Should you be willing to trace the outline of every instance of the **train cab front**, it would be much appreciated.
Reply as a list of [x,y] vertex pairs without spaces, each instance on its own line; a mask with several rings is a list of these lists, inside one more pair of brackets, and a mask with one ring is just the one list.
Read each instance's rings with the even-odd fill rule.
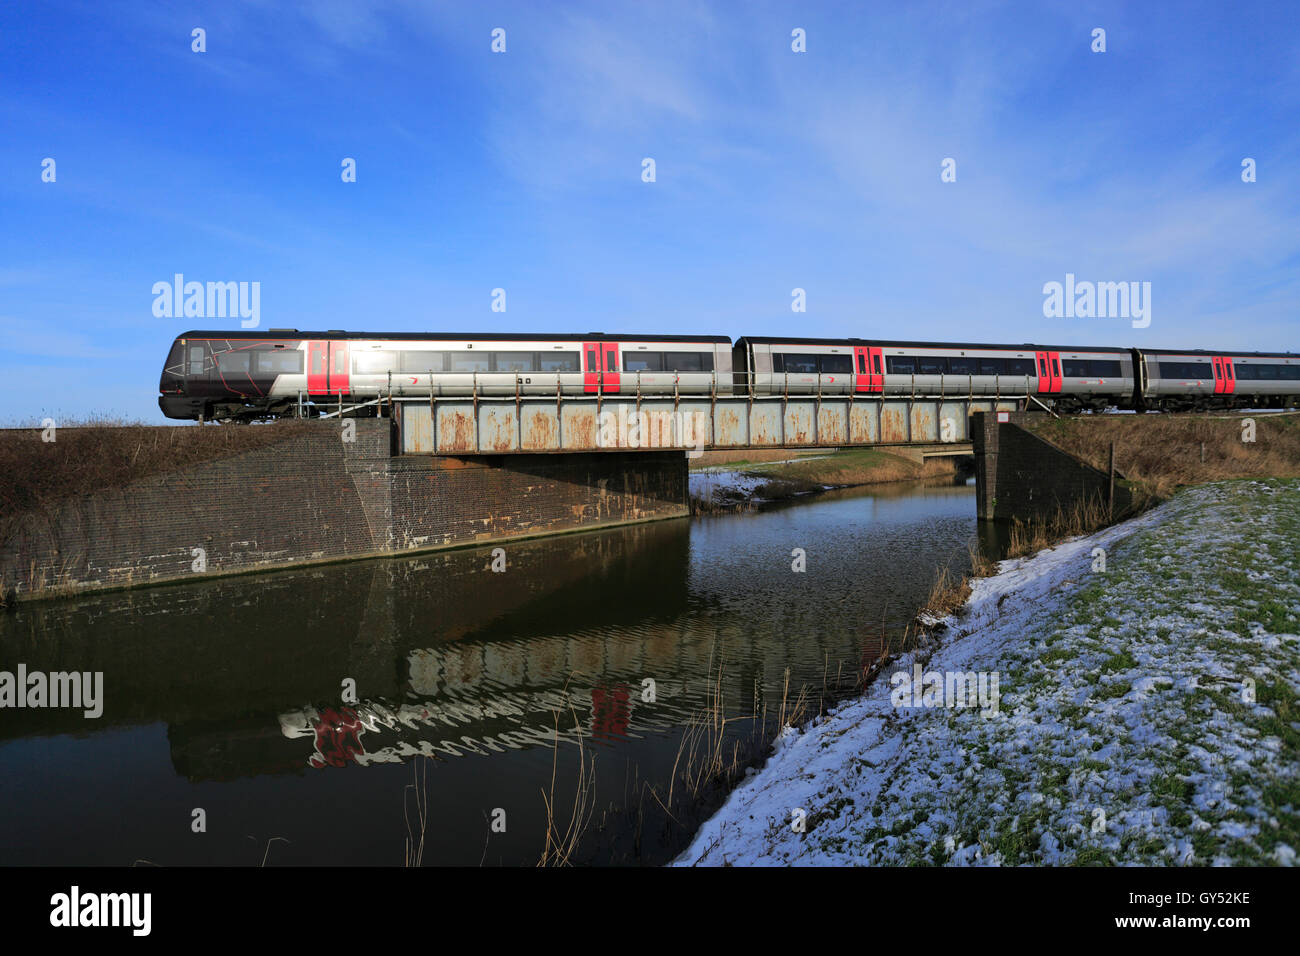
[[197,393],[204,389],[195,387],[206,381],[207,356],[205,344],[182,337],[174,341],[164,365],[160,380],[159,407],[166,417],[172,419],[202,421],[207,415],[209,402],[206,396]]

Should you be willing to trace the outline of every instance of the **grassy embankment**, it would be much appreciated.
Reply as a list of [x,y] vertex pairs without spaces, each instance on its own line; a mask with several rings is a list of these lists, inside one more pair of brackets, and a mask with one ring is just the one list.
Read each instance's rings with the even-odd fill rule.
[[[1180,489],[1228,479],[1300,478],[1300,413],[1252,415],[1110,415],[1031,419],[1026,427],[1033,433],[1099,469],[1108,470],[1111,443],[1115,443],[1116,469],[1124,476],[1118,481],[1133,494],[1135,505],[1128,513],[1111,516],[1101,501],[1082,502],[1068,511],[1012,525],[1005,558],[1029,556],[1064,539],[1091,533],[1167,499]],[[961,606],[970,594],[969,580],[949,577],[941,568],[924,611],[939,618]],[[972,577],[988,576],[996,571],[996,563],[972,551]],[[1253,437],[1246,426],[1247,418],[1254,424]]]
[[[999,707],[992,716],[970,706],[898,707],[884,686],[785,743],[760,784],[697,841],[705,862],[884,865],[925,864],[1078,865],[1294,865],[1300,844],[1300,702],[1293,679],[1300,665],[1300,481],[1231,481],[1184,489],[1156,513],[1017,568],[1014,587],[980,587],[973,610],[952,622],[956,639],[944,640],[918,663],[935,673],[999,673]],[[807,832],[791,833],[789,806],[807,809]],[[1108,554],[1104,569],[1093,562],[1095,544]]]
[[[1116,466],[1129,482],[1158,499],[1168,498],[1181,487],[1239,478],[1300,478],[1300,413],[1248,415],[1142,415],[1083,416],[1055,419],[1045,416],[1028,426],[1032,432],[1098,468],[1107,470],[1110,442],[1116,443]],[[1254,441],[1247,441],[1243,425],[1246,418],[1254,422]]]
[[40,426],[0,430],[0,546],[11,539],[26,521],[47,517],[68,501],[196,464],[247,452],[289,438],[300,424],[293,421],[254,427],[216,427],[152,426],[117,419],[91,418],[61,421],[52,433],[44,433]]

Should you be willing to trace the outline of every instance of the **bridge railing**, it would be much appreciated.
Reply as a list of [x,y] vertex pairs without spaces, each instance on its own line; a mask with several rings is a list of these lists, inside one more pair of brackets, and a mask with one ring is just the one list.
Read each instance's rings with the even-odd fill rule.
[[[341,392],[297,392],[295,417],[337,417],[361,408],[375,406],[390,414],[395,402],[434,402],[440,398],[479,401],[606,401],[613,398],[630,398],[639,403],[668,397],[660,381],[646,390],[640,369],[634,374],[632,392],[623,392],[623,379],[628,373],[615,373],[615,382],[608,381],[609,373],[557,373],[555,394],[531,391],[533,373],[487,373],[496,379],[512,374],[512,382],[481,382],[477,371],[466,373],[425,373],[427,384],[394,385],[389,371],[386,385],[358,385]],[[771,389],[772,382],[759,384],[758,377],[772,373],[724,373],[725,379],[714,369],[706,387],[693,381],[683,390],[680,370],[673,373],[671,398],[678,403],[683,396],[759,399],[815,397],[819,400],[832,397],[854,400],[919,399],[1037,399],[1028,375],[1022,377],[1018,387],[1002,388],[1004,376],[996,376],[992,389],[983,383],[977,390],[974,375],[956,376],[941,374],[924,378],[938,378],[938,388],[917,387],[917,374],[911,373],[906,390],[882,385],[878,391],[858,390],[856,376],[830,388],[819,374],[816,382],[796,382],[792,389],[788,370],[781,373],[779,392]],[[447,381],[457,377],[468,378],[468,383]],[[584,379],[566,384],[565,377]],[[965,387],[951,387],[963,378]]]

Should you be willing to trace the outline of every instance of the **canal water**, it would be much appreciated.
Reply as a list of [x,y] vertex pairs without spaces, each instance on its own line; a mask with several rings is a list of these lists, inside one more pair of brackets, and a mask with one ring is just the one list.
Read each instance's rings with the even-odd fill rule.
[[814,700],[826,687],[849,679],[878,654],[884,634],[900,634],[926,596],[939,565],[964,573],[976,527],[973,486],[916,485],[833,492],[741,514],[673,521],[506,545],[504,571],[489,548],[255,575],[25,606],[0,614],[0,671],[103,672],[102,716],[92,719],[73,709],[0,709],[0,864],[219,865],[336,864],[515,865],[539,862],[549,828],[562,842],[578,801],[585,824],[568,860],[581,863],[661,863],[685,843],[660,805],[683,766],[683,729],[705,714],[728,718],[727,740],[754,739],[756,713],[772,722],[805,689]]

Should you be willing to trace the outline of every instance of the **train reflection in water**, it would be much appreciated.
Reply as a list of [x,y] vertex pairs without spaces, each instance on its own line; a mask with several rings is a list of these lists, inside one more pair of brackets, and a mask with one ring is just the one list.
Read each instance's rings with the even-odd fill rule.
[[[484,855],[482,807],[509,807],[511,832],[493,836],[488,862],[535,862],[545,816],[538,791],[550,779],[554,739],[582,741],[601,761],[595,788],[602,807],[620,803],[626,779],[658,780],[671,770],[685,722],[704,709],[720,661],[727,714],[736,715],[779,704],[788,668],[792,686],[815,686],[871,656],[881,625],[900,629],[927,591],[938,563],[962,564],[975,523],[972,488],[916,487],[831,493],[806,502],[743,515],[630,527],[509,545],[506,573],[492,573],[490,548],[320,567],[21,606],[0,617],[0,665],[23,663],[31,670],[104,672],[104,716],[92,722],[69,710],[8,710],[0,724],[0,773],[25,783],[0,795],[0,843],[8,863],[253,863],[246,834],[291,839],[274,847],[275,862],[383,864],[401,860],[403,795],[416,755],[431,755],[430,801],[441,827],[429,836],[428,861],[478,864]],[[189,812],[200,805],[224,832],[189,840]],[[558,780],[574,779],[577,747],[559,748]],[[809,573],[792,574],[789,554],[796,545],[807,549]],[[81,810],[70,816],[66,804],[74,793]]]

